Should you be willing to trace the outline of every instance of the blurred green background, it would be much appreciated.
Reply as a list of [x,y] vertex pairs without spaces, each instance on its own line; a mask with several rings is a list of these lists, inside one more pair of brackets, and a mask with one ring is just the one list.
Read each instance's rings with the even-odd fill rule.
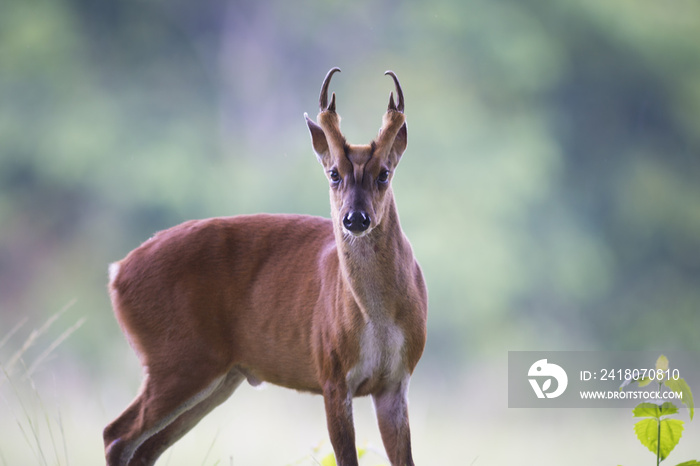
[[[405,89],[409,144],[393,184],[403,225],[426,275],[430,294],[429,342],[413,381],[411,397],[416,457],[423,464],[509,464],[539,438],[560,445],[529,463],[560,464],[580,448],[579,464],[629,464],[652,456],[635,442],[630,412],[532,411],[506,410],[505,365],[508,350],[700,350],[700,3],[695,0],[547,1],[542,0],[322,1],[4,0],[0,10],[0,342],[0,362],[8,361],[34,329],[68,305],[67,311],[24,355],[31,363],[65,330],[84,317],[86,322],[59,346],[33,376],[45,407],[33,398],[19,403],[26,391],[0,384],[6,402],[0,417],[2,432],[16,432],[0,439],[0,464],[36,457],[17,424],[31,418],[34,409],[66,421],[59,447],[74,465],[101,463],[101,430],[136,395],[140,370],[112,315],[106,292],[106,268],[157,231],[191,218],[259,212],[293,212],[328,216],[327,184],[312,152],[302,113],[316,115],[319,87],[329,67],[341,67],[332,84],[348,141],[363,144],[375,137],[393,85],[382,73],[393,68]],[[265,395],[245,387],[191,435],[196,463],[291,464],[326,436],[321,400],[272,389]],[[698,438],[698,428],[691,423],[678,449],[678,460],[686,460]],[[357,411],[367,411],[369,433],[357,432],[381,450],[369,405],[361,400]],[[187,464],[184,445],[167,464]],[[308,431],[294,423],[308,414]],[[270,435],[285,448],[268,449]],[[24,319],[28,322],[12,336],[9,331]],[[203,461],[213,437],[217,448]]]

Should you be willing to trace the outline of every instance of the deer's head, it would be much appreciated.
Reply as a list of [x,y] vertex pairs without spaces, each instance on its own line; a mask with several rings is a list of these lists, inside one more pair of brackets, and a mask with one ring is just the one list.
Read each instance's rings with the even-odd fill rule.
[[367,235],[380,224],[393,200],[391,189],[391,181],[396,167],[406,147],[407,141],[407,132],[404,113],[404,102],[403,93],[396,75],[391,70],[385,73],[393,78],[395,84],[398,103],[394,102],[393,91],[390,95],[388,108],[383,117],[382,125],[376,138],[369,145],[355,145],[347,143],[340,129],[340,118],[336,111],[335,92],[328,103],[328,88],[332,75],[341,70],[334,68],[327,73],[322,85],[319,102],[320,110],[315,123],[305,115],[311,135],[313,148],[319,161],[323,166],[330,183],[331,211],[335,228],[340,228],[343,233],[357,237]]

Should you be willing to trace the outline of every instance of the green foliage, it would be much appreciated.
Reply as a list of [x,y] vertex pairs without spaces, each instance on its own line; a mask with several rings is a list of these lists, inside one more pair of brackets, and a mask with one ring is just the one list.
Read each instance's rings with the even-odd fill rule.
[[[327,455],[321,460],[321,466],[337,466],[335,455],[331,453]],[[367,451],[366,449],[357,447],[359,448],[357,448],[358,459],[362,459],[362,458],[365,454]]]
[[662,416],[678,413],[678,409],[672,402],[665,402],[660,407],[657,403],[641,403],[634,408],[633,413],[633,417],[654,417],[658,419]]
[[[678,419],[669,419],[668,417],[679,413],[678,407],[673,403],[668,401],[661,404],[646,402],[638,404],[633,410],[633,416],[644,418],[636,423],[634,427],[635,432],[641,443],[657,456],[657,466],[667,457],[680,441],[684,427],[683,421]],[[683,378],[673,380],[669,373],[669,360],[662,354],[657,360],[655,368],[669,375],[658,381],[660,390],[665,386],[671,391],[682,392],[682,402],[688,407],[690,419],[692,420],[694,408],[691,390]],[[647,385],[652,381],[648,378],[641,378],[635,381],[640,387]],[[677,465],[680,466],[692,466],[700,463],[694,460]],[[630,381],[626,381],[620,388],[628,385]]]
[[689,386],[685,380],[681,378],[677,380],[671,379],[667,379],[662,383],[672,391],[683,394],[681,400],[683,404],[685,404],[689,411],[689,416],[692,421],[694,414],[694,402],[692,393]]
[[637,436],[641,443],[645,446],[653,453],[658,454],[661,461],[665,459],[678,443],[681,437],[683,429],[683,421],[675,419],[663,419],[655,418],[653,419],[644,419],[636,423],[634,427]]
[[[327,453],[319,460],[318,457],[321,453],[323,444],[320,444],[314,448],[312,454],[308,457],[294,463],[292,464],[296,465],[304,463],[305,465],[307,460],[311,459],[314,464],[322,466],[337,466],[335,456],[333,452]],[[357,454],[361,465],[363,458],[368,459],[369,456],[380,457],[382,456],[378,454],[372,455],[367,454],[374,451],[368,447],[357,447]],[[383,462],[379,463],[373,463],[379,465],[386,464]]]
[[74,313],[95,315],[95,330],[70,340],[96,368],[103,344],[120,339],[104,292],[105,268],[156,231],[190,218],[264,211],[328,214],[324,179],[313,158],[301,114],[314,111],[320,79],[330,66],[340,65],[344,76],[335,83],[349,141],[362,143],[373,137],[390,88],[380,72],[394,67],[405,86],[410,143],[395,186],[404,226],[426,273],[432,308],[430,335],[454,360],[468,353],[463,346],[489,350],[500,345],[557,344],[570,341],[611,342],[622,348],[655,335],[660,344],[678,336],[689,349],[700,347],[691,329],[700,327],[700,292],[694,272],[700,262],[700,212],[694,199],[700,198],[700,141],[697,116],[700,111],[700,5],[684,1],[669,8],[647,1],[633,4],[600,0],[576,2],[457,0],[345,3],[304,0],[301,7],[283,1],[242,3],[202,0],[195,9],[185,3],[151,0],[107,2],[5,0],[0,18],[0,225],[0,325],[19,314],[50,308],[50,303],[80,295]]

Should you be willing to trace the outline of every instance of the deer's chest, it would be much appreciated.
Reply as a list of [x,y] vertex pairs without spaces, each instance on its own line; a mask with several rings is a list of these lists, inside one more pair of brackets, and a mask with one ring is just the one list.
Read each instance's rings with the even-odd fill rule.
[[374,392],[380,387],[400,382],[408,374],[403,358],[405,339],[403,332],[395,323],[377,323],[369,321],[363,330],[360,341],[359,359],[356,365],[348,371],[346,378],[350,392],[354,396],[363,396]]

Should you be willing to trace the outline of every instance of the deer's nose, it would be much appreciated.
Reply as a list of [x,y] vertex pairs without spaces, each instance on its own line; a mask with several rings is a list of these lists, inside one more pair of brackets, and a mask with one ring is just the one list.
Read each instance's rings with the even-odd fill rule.
[[360,233],[367,230],[370,226],[371,220],[369,216],[366,212],[360,211],[353,211],[346,214],[343,219],[343,224],[345,228],[349,231],[353,233]]

